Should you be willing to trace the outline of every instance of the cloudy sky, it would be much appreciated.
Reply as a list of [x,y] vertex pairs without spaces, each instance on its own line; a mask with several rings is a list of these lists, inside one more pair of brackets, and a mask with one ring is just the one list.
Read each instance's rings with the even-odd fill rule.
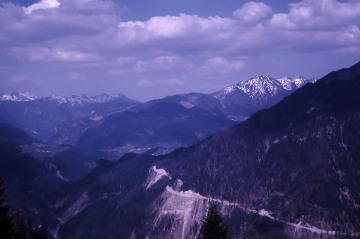
[[264,74],[276,77],[290,76],[321,77],[333,70],[351,66],[360,60],[360,0],[341,1],[337,0],[265,0],[261,2],[237,0],[41,0],[0,0],[0,92],[25,91],[41,96],[56,94],[67,95],[83,93],[93,95],[104,92],[111,93],[123,93],[131,98],[143,101],[175,94],[189,92],[200,92],[209,93],[253,76]]

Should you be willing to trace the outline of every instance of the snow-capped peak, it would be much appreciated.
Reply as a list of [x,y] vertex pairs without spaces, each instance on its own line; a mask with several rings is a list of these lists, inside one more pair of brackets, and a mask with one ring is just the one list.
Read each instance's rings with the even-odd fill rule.
[[69,96],[63,97],[65,96],[54,95],[50,97],[50,99],[55,101],[59,104],[69,104],[72,106],[77,106],[86,104],[91,103],[102,103],[106,102],[120,98],[126,97],[121,94],[114,94],[110,95],[104,93],[99,95],[93,96],[90,97],[84,94],[76,94]]
[[67,103],[67,101],[66,97],[61,96],[57,95],[53,95],[49,97],[49,99],[55,101],[59,104]]
[[274,78],[264,75],[260,75],[262,76],[257,76],[249,79],[249,80],[242,82],[237,83],[237,87],[252,98],[256,98],[263,95],[269,94],[273,96],[276,94],[281,87],[281,86]]
[[281,85],[283,89],[288,90],[292,90],[293,88],[293,79],[292,79],[288,77],[281,77],[283,78],[276,79]]
[[13,93],[6,93],[0,94],[0,100],[3,101],[17,101],[22,102],[36,100],[38,97],[28,92],[21,93],[15,92],[11,92]]
[[104,93],[94,96],[89,97],[93,103],[94,102],[101,103],[110,101],[115,99],[124,98],[125,98],[125,96],[121,94],[109,94]]
[[264,75],[259,75],[261,76],[256,76],[244,81],[239,82],[235,85],[231,85],[218,92],[214,92],[213,96],[220,100],[224,100],[228,94],[232,93],[239,90],[244,93],[248,96],[253,99],[265,99],[270,96],[274,96],[281,92],[286,91],[292,91],[297,89],[308,83],[314,83],[317,79],[308,79],[301,77],[292,78],[288,77],[284,77],[277,79]]

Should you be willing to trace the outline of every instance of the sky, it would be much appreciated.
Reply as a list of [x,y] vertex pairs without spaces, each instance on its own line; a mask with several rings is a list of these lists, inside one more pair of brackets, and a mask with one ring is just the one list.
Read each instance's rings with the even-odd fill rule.
[[170,95],[193,92],[210,93],[257,75],[267,75],[277,78],[302,76],[308,78],[320,78],[331,71],[350,66],[360,61],[360,0],[341,1],[337,0],[267,0],[261,1],[225,0],[41,0],[0,0],[0,93],[9,92],[29,92],[39,96],[83,94],[94,95],[102,93],[121,93],[135,100],[145,101]]

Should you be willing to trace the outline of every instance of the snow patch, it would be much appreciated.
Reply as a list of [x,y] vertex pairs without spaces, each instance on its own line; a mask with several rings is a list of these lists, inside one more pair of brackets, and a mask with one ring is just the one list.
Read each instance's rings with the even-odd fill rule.
[[287,77],[282,77],[284,78],[275,79],[281,84],[283,89],[288,90],[292,90],[293,88],[293,80],[291,78]]
[[224,100],[227,94],[228,94],[237,90],[238,89],[237,86],[233,85],[230,85],[214,95],[214,97],[220,100]]
[[50,99],[54,101],[59,104],[62,104],[67,103],[67,99],[64,97],[57,95],[54,95],[50,96]]
[[232,85],[230,86],[229,86],[223,89],[223,93],[228,94],[226,93],[230,93],[236,90],[238,88],[236,86]]
[[72,106],[78,106],[93,103],[102,103],[112,101],[118,99],[125,99],[124,95],[118,94],[111,94],[113,95],[106,94],[102,94],[94,96],[88,96],[84,94],[77,94],[75,95],[67,96],[67,97],[56,95],[51,95],[50,99],[55,101],[59,104],[68,104]]
[[38,99],[38,97],[30,93],[26,92],[22,93],[14,92],[12,93],[8,93],[0,94],[0,100],[3,101],[16,101],[21,102],[32,101]]

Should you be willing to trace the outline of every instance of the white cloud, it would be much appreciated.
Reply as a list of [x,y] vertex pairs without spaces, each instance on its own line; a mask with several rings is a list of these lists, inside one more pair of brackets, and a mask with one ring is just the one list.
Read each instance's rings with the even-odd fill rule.
[[213,40],[225,37],[235,24],[233,20],[228,18],[214,17],[203,18],[193,15],[180,14],[179,16],[173,16],[153,17],[148,20],[143,22],[137,21],[120,22],[118,25],[118,36],[119,44],[143,43],[145,42],[157,40],[172,40],[176,39],[181,40],[192,39],[193,42],[201,39],[197,39],[197,37],[212,35],[212,39],[202,38],[200,41]]
[[241,70],[245,65],[244,61],[240,60],[236,60],[230,61],[223,57],[215,57],[205,60],[199,69],[200,73],[203,74],[213,75],[213,74],[217,75],[222,74],[227,74],[235,72]]
[[36,47],[38,48],[13,48],[12,53],[21,59],[24,58],[29,60],[33,62],[41,61],[48,62],[68,62],[72,63],[81,62],[89,62],[95,60],[97,57],[92,54],[83,52],[76,50],[70,50],[57,48]]
[[56,8],[60,6],[60,2],[59,2],[56,0],[42,0],[38,3],[36,3],[31,5],[27,7],[24,7],[24,10],[25,14],[29,15],[30,14],[34,11],[44,9],[49,9]]
[[286,14],[282,13],[274,14],[271,20],[271,24],[275,27],[297,29],[317,29],[321,30],[332,29],[335,27],[345,26],[354,21],[360,21],[360,1],[341,2],[336,0],[304,0],[297,3],[290,4],[290,11]]
[[233,13],[234,17],[248,23],[258,22],[263,19],[270,15],[272,12],[272,8],[264,3],[262,2],[255,2],[251,1],[244,4],[243,7],[237,10]]
[[[355,19],[360,21],[360,3],[356,1],[348,2],[341,2],[334,0],[322,0],[314,1],[304,0],[291,5],[288,13],[276,13],[271,16],[272,10],[269,6],[261,2],[247,2],[239,9],[234,12],[233,18],[216,16],[202,17],[194,15],[182,14],[175,16],[156,16],[144,21],[120,21],[121,8],[111,1],[89,0],[62,0],[60,5],[51,11],[35,11],[35,6],[50,6],[55,4],[56,0],[49,0],[27,7],[32,10],[32,14],[26,15],[18,11],[15,5],[7,4],[0,7],[0,44],[7,47],[6,51],[20,59],[33,61],[56,62],[96,62],[100,65],[110,65],[118,59],[117,72],[151,72],[181,69],[185,71],[193,70],[195,62],[202,61],[206,58],[215,58],[219,55],[232,58],[236,55],[241,57],[255,55],[265,51],[288,50],[305,48],[312,44],[319,45],[319,39],[325,42],[321,45],[333,48],[328,50],[340,49],[350,42],[352,46],[358,44],[357,25]],[[133,59],[120,64],[119,60],[124,54]],[[239,24],[240,21],[257,24]],[[341,33],[346,34],[341,36],[335,35]],[[334,38],[339,40],[333,42]]]
[[[110,78],[122,74],[121,79],[140,79],[137,74],[150,76],[156,78],[155,83],[165,85],[179,85],[183,83],[180,79],[200,79],[204,81],[213,76],[234,76],[246,67],[245,58],[255,62],[255,57],[263,56],[311,52],[344,52],[354,55],[360,51],[360,1],[305,0],[289,5],[288,12],[279,13],[264,3],[260,2],[247,2],[230,17],[208,16],[207,17],[185,14],[170,16],[154,16],[142,21],[123,21],[121,15],[124,10],[113,1],[107,0],[48,0],[32,5],[25,9],[12,3],[0,4],[0,64],[8,65],[19,60],[20,65],[36,62],[43,67],[54,66],[62,66],[69,72],[68,79],[95,78],[84,66],[101,66],[97,69]],[[137,86],[152,86],[154,82],[146,80],[138,82]],[[62,3],[55,8],[56,2]],[[7,75],[16,75],[10,71]],[[78,76],[73,72],[82,74]]]

